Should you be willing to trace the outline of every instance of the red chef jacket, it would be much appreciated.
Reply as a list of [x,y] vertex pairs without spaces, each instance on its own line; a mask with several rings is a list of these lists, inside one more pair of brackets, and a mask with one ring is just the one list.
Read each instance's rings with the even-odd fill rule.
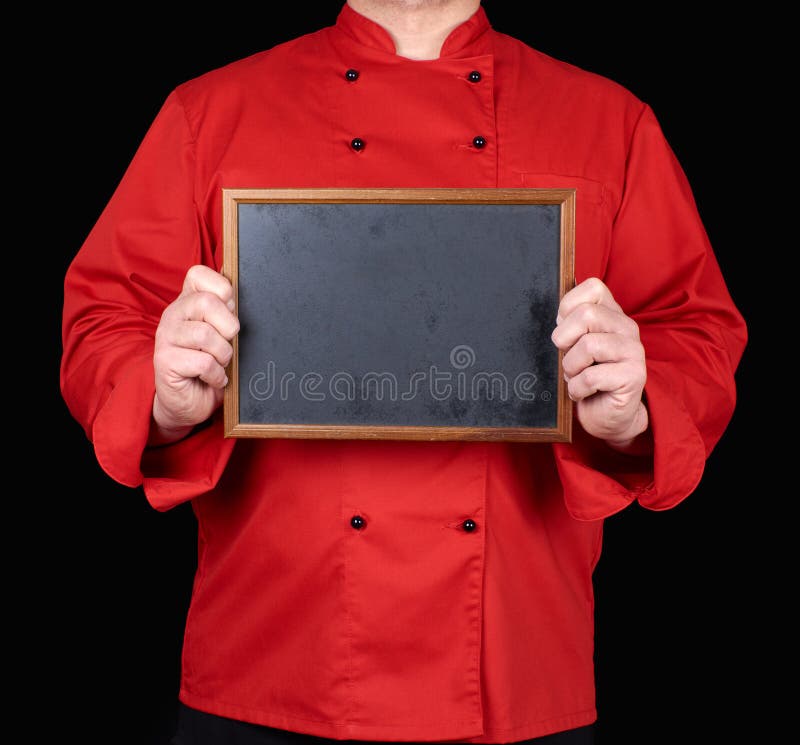
[[[449,35],[437,60],[415,62],[398,56],[384,29],[345,6],[335,25],[181,84],[168,98],[110,202],[67,273],[62,388],[72,413],[84,426],[104,470],[123,485],[139,486],[159,511],[191,499],[199,522],[199,561],[183,649],[181,701],[209,713],[319,736],[341,739],[515,741],[584,725],[594,720],[592,571],[600,553],[602,520],[636,500],[650,509],[669,509],[697,487],[706,457],[726,426],[734,405],[733,372],[744,345],[745,327],[729,297],[682,172],[649,108],[617,84],[548,57],[491,28],[482,9]],[[577,427],[573,444],[268,440],[225,440],[219,415],[178,444],[146,449],[154,390],[153,337],[163,309],[179,294],[185,272],[193,263],[221,267],[221,189],[229,187],[577,187],[576,279],[599,276],[640,326],[649,366],[646,393],[656,449],[652,459],[618,455]],[[363,529],[350,527],[353,515],[364,516]],[[366,144],[359,152],[350,145],[357,136]]]

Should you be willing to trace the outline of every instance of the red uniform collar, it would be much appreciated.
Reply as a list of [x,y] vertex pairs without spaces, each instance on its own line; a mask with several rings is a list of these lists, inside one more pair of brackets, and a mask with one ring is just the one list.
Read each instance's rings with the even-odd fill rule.
[[[336,28],[360,44],[396,55],[394,43],[388,32],[376,23],[352,9],[349,5],[345,3],[337,19]],[[470,55],[469,47],[491,27],[483,7],[479,7],[473,15],[449,34],[441,49],[440,58]]]

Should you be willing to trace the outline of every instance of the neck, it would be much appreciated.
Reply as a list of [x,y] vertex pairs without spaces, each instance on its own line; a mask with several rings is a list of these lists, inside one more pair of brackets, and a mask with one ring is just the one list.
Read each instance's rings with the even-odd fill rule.
[[352,9],[383,27],[390,35],[395,45],[396,53],[400,56],[415,60],[426,60],[438,58],[443,44],[450,33],[475,13],[480,5],[480,0],[347,0]]

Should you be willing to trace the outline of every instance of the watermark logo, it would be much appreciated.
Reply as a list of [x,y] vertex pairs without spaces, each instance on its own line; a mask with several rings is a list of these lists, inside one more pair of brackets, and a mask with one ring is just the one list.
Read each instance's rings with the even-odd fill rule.
[[390,371],[368,371],[359,376],[345,371],[338,371],[326,376],[314,371],[279,371],[276,362],[268,360],[264,370],[255,373],[249,378],[248,391],[254,400],[264,401],[274,398],[285,401],[298,395],[308,401],[384,401],[397,402],[411,401],[421,396],[432,398],[437,401],[446,401],[454,398],[461,401],[508,400],[512,398],[522,401],[550,401],[553,395],[547,390],[537,391],[537,376],[529,371],[521,371],[512,378],[500,371],[481,369],[477,362],[477,354],[470,345],[460,344],[452,348],[447,357],[449,370],[434,365],[400,376]]
[[476,360],[476,355],[473,349],[467,345],[456,345],[451,351],[449,356],[451,366],[458,370],[463,370],[475,364]]

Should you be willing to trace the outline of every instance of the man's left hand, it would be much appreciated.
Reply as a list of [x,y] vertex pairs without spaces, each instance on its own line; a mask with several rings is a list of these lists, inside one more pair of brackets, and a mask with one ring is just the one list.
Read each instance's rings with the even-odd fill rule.
[[622,452],[630,450],[635,439],[648,429],[648,413],[642,399],[646,376],[645,351],[640,341],[638,325],[623,312],[604,283],[596,278],[590,278],[566,293],[561,302],[552,341],[563,353],[563,368],[570,398],[576,402],[577,417],[584,430]]

